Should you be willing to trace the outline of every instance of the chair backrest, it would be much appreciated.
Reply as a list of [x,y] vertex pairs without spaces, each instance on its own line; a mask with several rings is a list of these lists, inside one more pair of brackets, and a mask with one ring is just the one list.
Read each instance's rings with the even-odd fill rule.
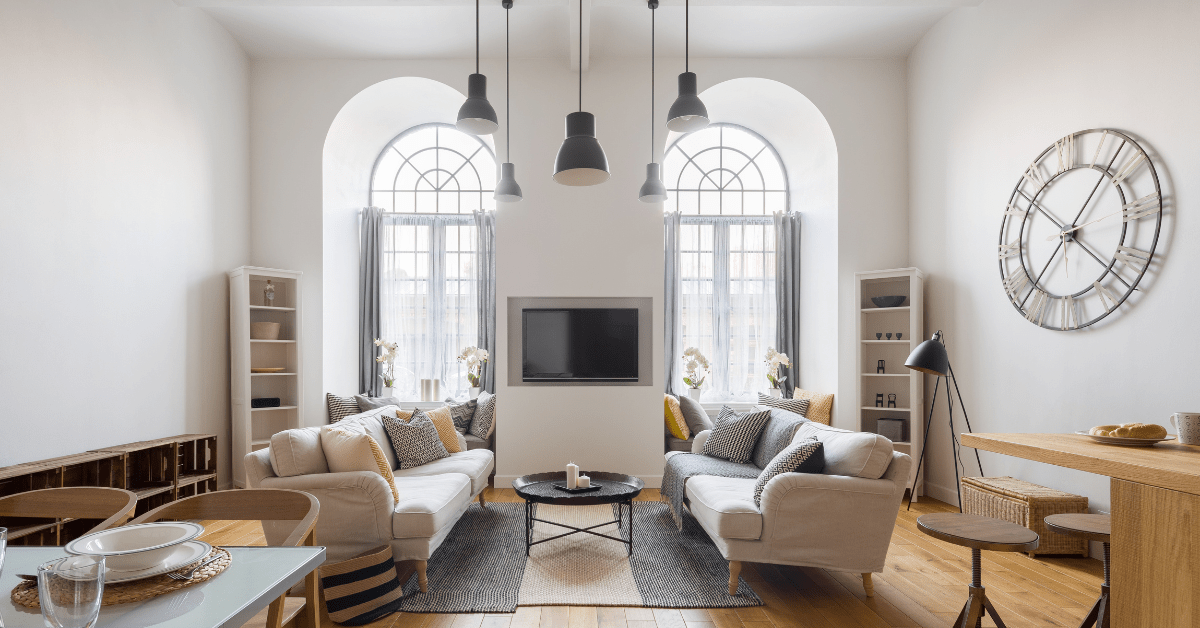
[[29,491],[0,498],[0,517],[102,520],[100,524],[88,531],[89,534],[123,524],[131,517],[137,502],[136,494],[122,489],[99,487],[65,487]]
[[286,489],[237,489],[201,494],[169,503],[150,511],[135,519],[132,524],[152,522],[162,519],[189,520],[284,521],[297,521],[295,527],[280,546],[316,545],[314,531],[319,511],[319,501],[306,492]]

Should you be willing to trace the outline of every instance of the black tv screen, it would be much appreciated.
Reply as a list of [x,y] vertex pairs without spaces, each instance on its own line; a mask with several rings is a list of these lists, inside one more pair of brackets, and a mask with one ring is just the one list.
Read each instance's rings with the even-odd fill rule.
[[623,382],[638,381],[638,310],[634,308],[578,308],[574,309],[523,309],[523,356],[522,379],[527,382]]

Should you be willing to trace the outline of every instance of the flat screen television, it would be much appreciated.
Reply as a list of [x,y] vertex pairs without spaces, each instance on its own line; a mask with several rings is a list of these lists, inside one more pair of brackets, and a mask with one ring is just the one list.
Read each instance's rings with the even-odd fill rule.
[[557,309],[522,309],[523,342],[522,381],[530,382],[638,382],[638,308],[561,308]]

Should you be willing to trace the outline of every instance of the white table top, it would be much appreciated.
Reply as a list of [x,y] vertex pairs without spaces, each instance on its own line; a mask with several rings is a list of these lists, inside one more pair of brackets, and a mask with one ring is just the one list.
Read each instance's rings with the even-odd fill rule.
[[[165,628],[238,628],[322,563],[325,558],[325,547],[222,547],[230,552],[233,560],[225,571],[205,582],[141,602],[103,607],[97,624],[105,628],[139,628],[153,626]],[[0,573],[0,628],[45,628],[40,611],[14,605],[9,594],[20,581],[16,574],[34,574],[38,564],[67,555],[60,547],[8,547]]]

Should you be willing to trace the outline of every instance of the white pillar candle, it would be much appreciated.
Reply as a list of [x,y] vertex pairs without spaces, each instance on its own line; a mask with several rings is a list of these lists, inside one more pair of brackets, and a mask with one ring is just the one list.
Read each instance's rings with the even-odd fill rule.
[[590,477],[585,475],[578,477],[578,488],[590,488]]
[[566,482],[568,490],[577,488],[579,475],[579,467],[573,463],[569,463],[566,467]]

